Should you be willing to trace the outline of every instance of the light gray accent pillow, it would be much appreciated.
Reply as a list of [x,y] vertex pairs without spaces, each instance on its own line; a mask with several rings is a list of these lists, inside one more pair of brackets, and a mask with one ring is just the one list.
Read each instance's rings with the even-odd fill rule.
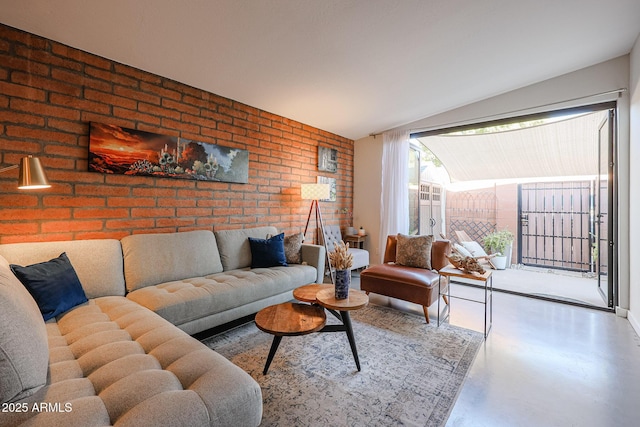
[[149,286],[176,280],[205,276],[223,271],[215,236],[210,230],[197,230],[188,232],[168,233],[140,234],[127,236],[121,240],[124,257],[124,269],[127,291],[132,291]]
[[409,235],[397,234],[396,263],[402,265],[419,268],[431,269],[431,249],[433,241],[433,236],[427,235],[411,236]]
[[471,241],[467,242],[461,242],[462,246],[470,253],[471,253],[473,257],[487,256],[488,255],[481,245],[474,241]]
[[66,253],[78,276],[86,295],[88,299],[106,296],[125,296],[125,282],[123,272],[123,261],[120,241],[113,239],[94,239],[87,240],[43,242],[8,244],[0,245],[0,255],[5,257],[10,263],[24,266],[48,261],[57,257],[62,253]]
[[455,243],[454,246],[461,256],[466,257],[473,257],[473,254],[469,251],[463,246],[457,243]]
[[46,329],[41,313],[36,303],[26,289],[11,272],[7,265],[7,261],[0,256],[0,404],[21,399],[34,393],[46,383],[48,366],[49,353]]
[[224,271],[227,271],[236,269],[250,267],[252,258],[248,237],[265,239],[268,234],[274,235],[278,233],[276,227],[270,226],[252,228],[228,230],[222,230],[214,232],[220,253],[220,257]]

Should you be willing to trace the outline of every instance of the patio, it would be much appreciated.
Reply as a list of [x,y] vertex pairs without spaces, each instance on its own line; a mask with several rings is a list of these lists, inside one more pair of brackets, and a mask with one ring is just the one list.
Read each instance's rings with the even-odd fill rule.
[[495,289],[510,291],[528,295],[538,296],[599,307],[606,309],[606,305],[597,289],[597,279],[584,274],[561,270],[539,268],[519,265],[505,270],[493,270],[493,285]]

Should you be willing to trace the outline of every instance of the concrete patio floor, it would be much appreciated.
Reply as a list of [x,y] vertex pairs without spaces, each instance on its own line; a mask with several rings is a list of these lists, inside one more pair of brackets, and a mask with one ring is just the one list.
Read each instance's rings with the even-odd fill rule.
[[606,304],[598,291],[596,278],[575,272],[516,265],[504,270],[493,270],[493,285],[495,289],[499,289],[537,296],[552,298],[562,301],[574,302],[591,305],[597,307],[606,308]]

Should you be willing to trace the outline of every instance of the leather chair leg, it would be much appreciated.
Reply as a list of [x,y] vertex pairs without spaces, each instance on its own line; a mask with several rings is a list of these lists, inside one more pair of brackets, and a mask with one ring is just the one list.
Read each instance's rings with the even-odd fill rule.
[[428,307],[427,306],[423,306],[424,316],[425,314],[426,323],[429,324],[430,322],[428,311]]

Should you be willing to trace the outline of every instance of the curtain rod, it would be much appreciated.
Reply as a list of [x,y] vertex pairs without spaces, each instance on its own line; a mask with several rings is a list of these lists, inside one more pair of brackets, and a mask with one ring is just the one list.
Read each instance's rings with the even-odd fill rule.
[[[419,128],[409,129],[410,133],[415,133],[419,131],[425,131],[449,128],[473,124],[493,120],[501,120],[495,117],[505,116],[509,116],[513,117],[514,114],[521,113],[541,108],[551,107],[555,105],[564,104],[564,103],[578,101],[605,95],[617,93],[619,96],[628,90],[627,88],[619,88],[617,89],[603,92],[555,102],[535,106],[498,114],[497,115],[480,117],[463,121],[432,126],[425,128]],[[385,132],[395,129],[401,128],[403,126],[397,126],[399,127],[389,129],[376,133],[368,134],[374,137],[381,135]]]

